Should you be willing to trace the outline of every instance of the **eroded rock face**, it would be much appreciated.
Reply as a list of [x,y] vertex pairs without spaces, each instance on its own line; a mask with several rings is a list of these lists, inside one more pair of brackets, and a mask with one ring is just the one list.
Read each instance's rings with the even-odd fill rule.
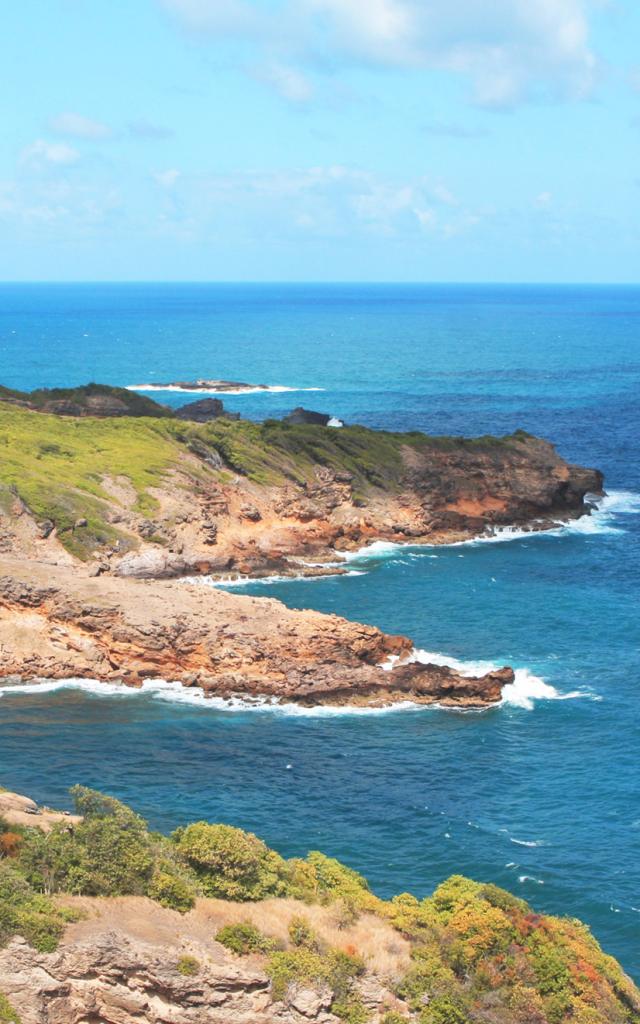
[[263,971],[225,958],[218,962],[204,956],[198,960],[198,971],[191,977],[180,973],[178,952],[130,939],[115,930],[85,942],[63,946],[54,954],[39,954],[20,939],[13,940],[0,954],[0,974],[3,992],[19,1013],[22,1024],[143,1024],[305,1024],[312,1020],[318,1024],[333,1024],[338,1020],[327,1011],[321,995],[307,993],[299,1008],[294,1002],[272,1003],[269,980]]
[[[291,610],[272,599],[231,595],[208,587],[170,582],[80,576],[71,569],[1,560],[0,565],[0,649],[3,675],[23,679],[84,677],[139,686],[147,679],[160,679],[200,687],[207,695],[269,697],[313,705],[322,703],[379,705],[404,700],[458,707],[483,707],[500,701],[502,687],[513,680],[512,670],[504,669],[479,678],[467,678],[445,667],[408,662],[413,646],[407,637],[387,635],[375,628],[317,612]],[[381,665],[391,658],[399,665],[392,671],[383,671]]]

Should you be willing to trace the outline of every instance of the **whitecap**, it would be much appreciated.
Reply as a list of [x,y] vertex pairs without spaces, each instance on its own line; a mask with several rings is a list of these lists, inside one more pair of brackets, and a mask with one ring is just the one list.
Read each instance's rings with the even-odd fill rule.
[[532,848],[536,848],[545,844],[543,841],[536,841],[522,840],[509,836],[510,842],[511,842],[517,845]]
[[543,880],[535,878],[536,877],[525,875],[518,876],[518,881],[522,884],[530,882],[540,885],[544,885],[545,884]]
[[147,680],[138,688],[119,683],[102,682],[95,679],[74,677],[60,680],[49,680],[24,684],[0,684],[0,699],[3,695],[32,696],[66,690],[77,690],[98,698],[109,697],[146,698],[197,706],[208,710],[231,712],[267,712],[294,716],[327,717],[350,715],[372,715],[425,710],[424,706],[410,701],[404,701],[381,707],[371,707],[323,705],[308,707],[284,701],[276,697],[240,695],[227,697],[215,696],[209,697],[198,687],[186,687],[178,681]]

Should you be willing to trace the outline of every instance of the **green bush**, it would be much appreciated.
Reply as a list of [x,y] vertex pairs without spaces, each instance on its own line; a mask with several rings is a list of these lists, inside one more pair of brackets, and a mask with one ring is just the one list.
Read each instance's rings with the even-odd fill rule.
[[176,967],[177,971],[182,975],[186,977],[194,976],[198,974],[201,966],[199,961],[195,957],[188,955],[184,955],[179,960]]
[[467,1013],[460,1004],[449,996],[440,996],[433,999],[420,1015],[420,1024],[470,1024],[471,1020]]
[[349,999],[355,979],[364,972],[364,964],[361,959],[338,950],[331,950],[324,955],[302,947],[295,950],[273,953],[267,967],[267,972],[272,982],[272,994],[275,1001],[283,999],[290,985],[294,983],[307,983],[311,985],[327,984],[333,993],[334,1003],[342,1004]]
[[73,787],[77,812],[85,817],[80,824],[60,823],[47,834],[30,828],[20,850],[19,862],[32,884],[49,894],[61,891],[84,895],[144,895],[153,874],[154,861],[152,840],[144,820],[119,801],[83,787]]
[[408,1018],[394,1011],[389,1011],[382,1016],[380,1024],[408,1024]]
[[365,1024],[370,1019],[370,1015],[361,998],[356,994],[353,993],[342,999],[334,1000],[331,1005],[331,1012],[341,1020],[345,1024]]
[[275,940],[266,936],[250,922],[241,922],[236,924],[224,926],[216,935],[216,940],[234,953],[244,955],[251,953],[266,953],[275,950],[276,946]]
[[194,885],[186,878],[165,868],[160,868],[155,870],[150,880],[146,894],[152,899],[164,906],[182,913],[188,912],[195,905],[196,891]]
[[253,834],[231,826],[220,824],[209,824],[202,821],[177,830],[173,835],[178,851],[195,872],[205,895],[239,901],[255,901],[271,896],[282,896],[287,894],[287,866],[284,860]]

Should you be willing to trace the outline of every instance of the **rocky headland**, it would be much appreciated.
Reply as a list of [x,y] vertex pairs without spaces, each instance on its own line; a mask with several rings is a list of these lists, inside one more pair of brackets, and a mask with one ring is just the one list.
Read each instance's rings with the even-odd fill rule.
[[270,698],[310,706],[322,704],[383,706],[400,701],[479,709],[500,702],[502,687],[514,679],[509,667],[478,677],[465,677],[445,667],[411,662],[412,644],[408,638],[388,635],[374,628],[316,612],[290,610],[277,600],[229,594],[213,588],[168,581],[142,581],[110,577],[82,577],[68,567],[48,566],[0,558],[0,660],[5,684],[38,679],[87,678],[136,686],[153,679],[179,682],[188,687],[200,687],[208,696]]
[[[408,544],[440,544],[468,540],[511,526],[539,531],[590,513],[589,495],[602,493],[602,474],[566,462],[549,443],[524,433],[471,439],[392,433],[355,426],[330,427],[328,415],[298,409],[292,420],[257,423],[229,418],[217,398],[173,410],[124,389],[90,384],[82,388],[22,393],[0,388],[0,648],[3,675],[22,679],[84,677],[138,684],[150,678],[177,681],[220,696],[240,693],[310,703],[386,703],[407,700],[457,707],[485,707],[496,703],[513,674],[508,667],[478,679],[411,660],[412,642],[328,615],[290,611],[278,602],[229,594],[170,580],[345,573],[344,554],[379,540]],[[393,658],[393,672],[381,670]]]

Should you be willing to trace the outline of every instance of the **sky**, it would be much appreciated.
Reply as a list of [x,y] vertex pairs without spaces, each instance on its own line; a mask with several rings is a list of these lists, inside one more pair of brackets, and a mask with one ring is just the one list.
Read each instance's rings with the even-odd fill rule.
[[634,0],[3,0],[0,39],[0,280],[468,281],[638,282],[640,267],[640,5]]

